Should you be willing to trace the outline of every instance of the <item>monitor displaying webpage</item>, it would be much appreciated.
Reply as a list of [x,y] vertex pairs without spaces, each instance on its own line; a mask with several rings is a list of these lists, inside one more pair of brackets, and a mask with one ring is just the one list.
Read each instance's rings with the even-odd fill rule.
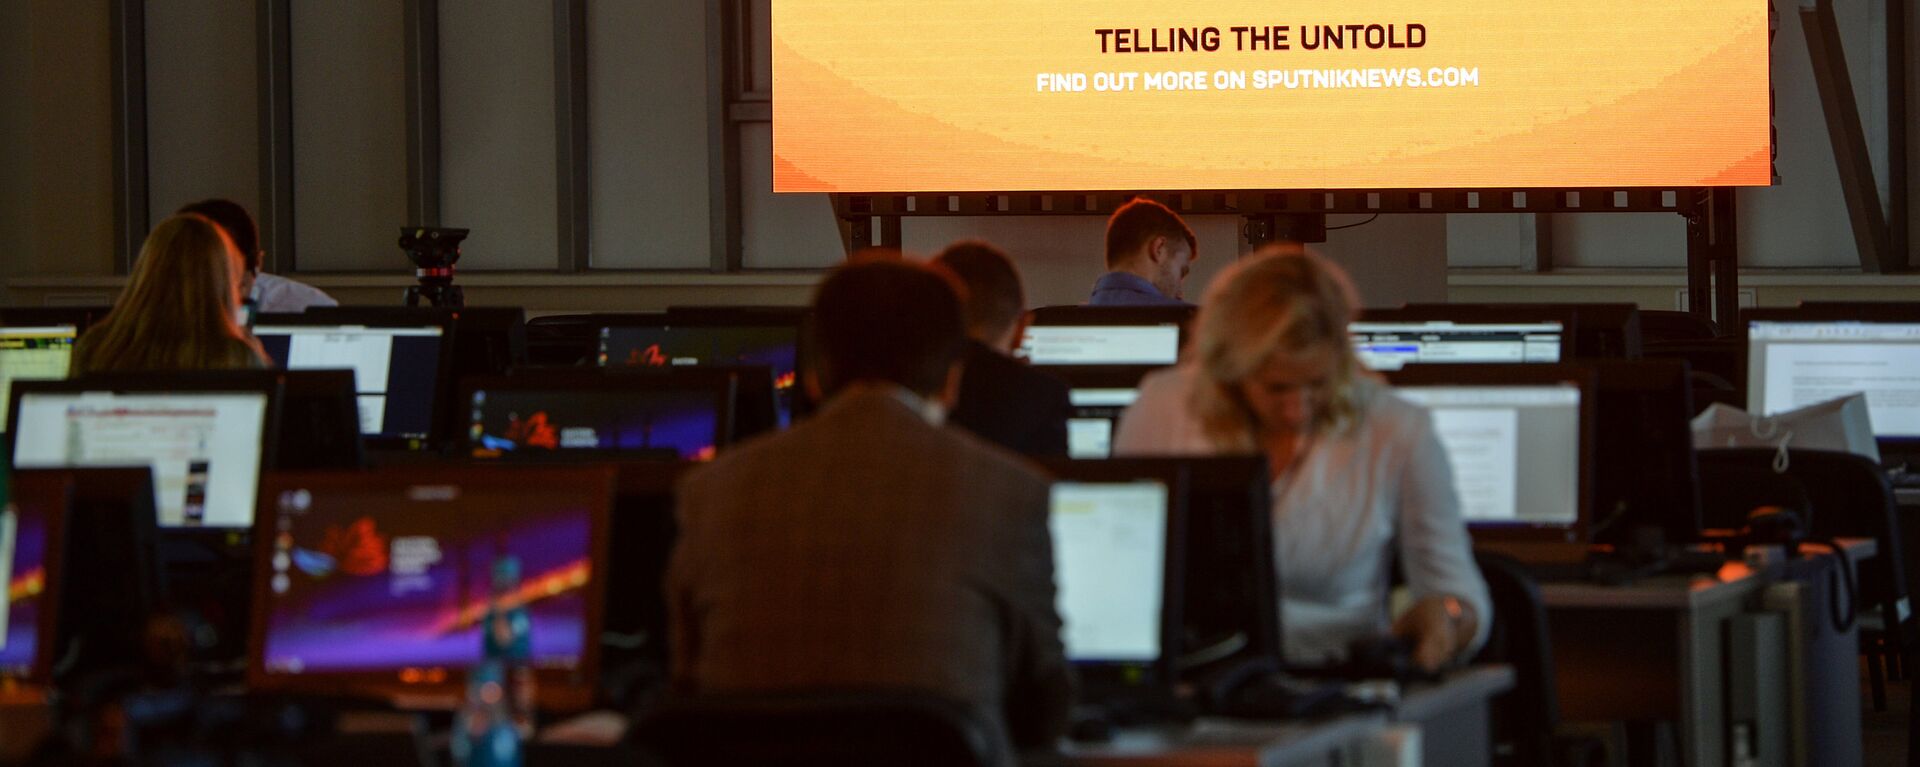
[[1140,663],[1161,658],[1161,622],[1170,491],[1159,481],[1117,483],[1055,483],[1051,490],[1050,527],[1054,550],[1058,609],[1064,623],[1063,637],[1068,659],[1077,662]]
[[[0,327],[0,403],[9,401],[11,383],[15,380],[59,380],[68,377],[73,346],[77,336],[77,326],[66,325],[41,327]],[[4,433],[7,424],[0,422],[0,433]]]
[[1369,369],[1383,371],[1397,370],[1408,364],[1515,363],[1557,363],[1561,360],[1563,328],[1559,322],[1533,323],[1457,323],[1445,321],[1426,322],[1355,322],[1350,325],[1350,334],[1361,362]]
[[1028,327],[1017,354],[1035,365],[1172,365],[1178,362],[1181,328],[1176,324],[1146,326],[1128,326],[1116,325],[1094,326],[1042,325]]
[[1111,456],[1112,442],[1121,415],[1138,397],[1138,388],[1074,388],[1069,391],[1073,413],[1068,422],[1068,454],[1071,459],[1103,459]]
[[443,327],[396,327],[269,325],[253,328],[269,357],[288,370],[352,369],[363,435],[401,439],[427,437],[431,427],[438,384]]
[[149,466],[152,472],[159,525],[167,527],[247,527],[252,523],[268,406],[268,395],[256,392],[209,393],[105,392],[52,393],[34,392],[21,396],[13,443],[16,468],[79,468]]
[[1581,391],[1572,384],[1533,386],[1421,386],[1397,388],[1400,396],[1429,410],[1451,467],[1464,518],[1472,525],[1571,525],[1578,521],[1580,502]]
[[1779,322],[1757,321],[1749,323],[1748,410],[1766,416],[1857,393],[1865,393],[1872,428],[1879,439],[1920,440],[1920,323],[1814,322]]

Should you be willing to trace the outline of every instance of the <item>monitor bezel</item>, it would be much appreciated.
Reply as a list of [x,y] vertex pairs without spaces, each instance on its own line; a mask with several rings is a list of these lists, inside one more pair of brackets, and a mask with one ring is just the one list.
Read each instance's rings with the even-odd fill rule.
[[[272,509],[281,490],[403,492],[422,486],[458,486],[463,493],[582,491],[598,490],[588,504],[590,573],[583,597],[586,611],[580,660],[574,669],[535,668],[539,708],[569,711],[590,707],[598,687],[608,551],[606,543],[617,484],[615,468],[607,465],[561,466],[443,464],[384,468],[365,471],[272,472],[262,481],[258,507]],[[419,678],[408,680],[408,668],[280,674],[267,671],[265,657],[276,512],[256,515],[253,539],[253,582],[246,672],[250,690],[350,698],[381,697],[397,700],[421,696],[428,707],[456,702],[464,687],[464,669],[441,667],[416,670]]]
[[1587,544],[1591,533],[1598,401],[1597,377],[1591,366],[1574,363],[1521,363],[1516,364],[1475,364],[1413,365],[1383,374],[1393,387],[1538,387],[1574,385],[1579,393],[1576,507],[1575,519],[1570,523],[1522,523],[1504,524],[1466,520],[1463,507],[1461,516],[1475,540]]
[[[255,477],[256,490],[269,467],[276,465],[282,398],[282,379],[278,370],[233,370],[94,374],[62,380],[23,381],[14,383],[8,398],[6,444],[10,455],[17,456],[17,421],[23,396],[30,393],[63,394],[109,393],[115,395],[160,394],[211,394],[258,393],[265,397],[260,436],[258,471]],[[160,523],[155,503],[156,525],[163,536],[193,534],[203,531],[219,532],[251,530],[253,523],[231,526],[205,525],[169,525]],[[150,464],[123,467],[150,470]],[[61,467],[68,470],[114,467],[75,467]]]

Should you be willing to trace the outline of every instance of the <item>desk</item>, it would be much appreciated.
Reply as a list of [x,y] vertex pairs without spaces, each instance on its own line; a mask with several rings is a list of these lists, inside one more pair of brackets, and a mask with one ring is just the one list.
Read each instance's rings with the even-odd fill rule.
[[1414,688],[1390,711],[1355,714],[1308,722],[1265,722],[1204,718],[1187,727],[1127,729],[1105,744],[1066,743],[1058,754],[1028,754],[1021,761],[1030,767],[1084,767],[1158,765],[1174,767],[1287,767],[1293,765],[1352,765],[1349,749],[1383,732],[1391,722],[1419,724],[1422,730],[1422,764],[1434,767],[1486,766],[1491,760],[1488,709],[1491,698],[1513,687],[1513,669],[1503,666],[1481,666],[1453,673],[1442,683]]
[[1920,488],[1895,488],[1896,501],[1899,506],[1920,507]]
[[[1557,582],[1540,584],[1548,614],[1563,721],[1676,722],[1681,763],[1695,767],[1717,767],[1728,763],[1725,741],[1727,713],[1724,631],[1728,620],[1758,604],[1773,575],[1732,562],[1713,575],[1663,575],[1620,586]],[[1842,542],[1854,562],[1874,555],[1873,540],[1849,540]]]

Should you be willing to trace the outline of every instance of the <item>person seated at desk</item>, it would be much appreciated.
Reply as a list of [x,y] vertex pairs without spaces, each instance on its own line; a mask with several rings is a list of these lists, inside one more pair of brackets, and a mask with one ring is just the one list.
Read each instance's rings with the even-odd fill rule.
[[76,340],[71,366],[73,376],[105,372],[176,371],[264,368],[271,364],[258,342],[235,321],[241,294],[242,257],[227,234],[211,220],[196,214],[178,214],[164,221],[146,238],[127,284],[110,313]]
[[250,305],[259,313],[301,313],[312,307],[330,307],[338,305],[338,301],[317,288],[294,280],[260,271],[265,254],[258,244],[258,232],[254,220],[244,207],[230,200],[214,198],[194,203],[180,209],[178,213],[195,213],[206,217],[218,224],[232,239],[243,258],[242,289],[243,302]]
[[1269,248],[1228,268],[1210,287],[1196,321],[1197,332],[1188,361],[1145,378],[1137,402],[1122,416],[1115,442],[1115,455],[1263,453],[1269,458],[1285,652],[1291,662],[1316,665],[1338,660],[1351,641],[1387,632],[1390,560],[1396,550],[1416,602],[1389,629],[1413,644],[1413,660],[1429,671],[1470,655],[1484,641],[1491,610],[1488,590],[1475,564],[1450,469],[1429,413],[1397,396],[1358,363],[1346,329],[1358,303],[1350,283],[1338,266],[1316,255]]
[[1055,600],[1048,512],[1050,482],[1020,458],[941,424],[959,383],[965,339],[959,301],[948,281],[927,267],[898,262],[844,266],[828,276],[815,293],[813,335],[820,360],[809,386],[826,395],[822,409],[788,431],[739,447],[687,476],[678,490],[679,538],[667,576],[671,689],[678,695],[902,687],[947,696],[975,708],[985,722],[1004,722],[1014,745],[1051,745],[1064,730],[1072,694]]
[[952,423],[998,445],[1029,456],[1064,456],[1068,453],[1067,423],[1073,413],[1067,384],[1034,369],[1008,355],[1019,344],[1025,325],[1026,297],[1018,270],[1004,252],[982,241],[964,241],[951,245],[935,258],[932,265],[955,276],[964,287],[963,309],[969,338],[958,400],[950,417]]
[[1164,205],[1149,199],[1139,198],[1122,205],[1109,219],[1105,239],[1105,259],[1108,271],[1097,280],[1088,302],[1089,306],[1191,306],[1183,300],[1183,286],[1197,253],[1197,240],[1193,231],[1179,215]]

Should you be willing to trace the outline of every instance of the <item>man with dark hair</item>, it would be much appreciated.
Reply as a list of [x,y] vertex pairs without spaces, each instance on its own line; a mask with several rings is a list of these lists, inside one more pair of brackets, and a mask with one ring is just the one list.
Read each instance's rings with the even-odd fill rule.
[[1063,382],[1035,370],[1008,355],[1018,345],[1025,326],[1026,299],[1020,275],[1011,260],[1000,250],[983,241],[963,241],[950,246],[934,259],[933,265],[953,275],[964,287],[963,306],[969,339],[958,400],[949,421],[1003,447],[1031,456],[1063,456],[1068,453],[1067,424],[1072,414],[1069,391]]
[[686,477],[678,491],[679,536],[666,581],[672,687],[684,695],[864,689],[912,690],[944,696],[966,705],[1021,746],[1050,745],[1064,730],[1071,694],[1055,599],[1048,516],[1049,482],[1022,460],[959,430],[942,428],[943,412],[959,383],[965,338],[959,300],[949,282],[924,266],[885,262],[846,266],[832,272],[815,293],[812,331],[822,409],[790,430],[740,446]]
[[1106,264],[1109,271],[1096,282],[1088,304],[1095,306],[1187,306],[1183,299],[1183,284],[1197,255],[1197,240],[1192,229],[1171,209],[1150,199],[1136,198],[1121,206],[1109,219],[1106,234]]
[[193,213],[207,218],[226,231],[241,254],[245,269],[242,278],[241,292],[244,301],[260,313],[300,313],[313,306],[329,307],[338,305],[337,301],[318,289],[293,280],[262,272],[261,268],[264,252],[260,247],[255,222],[245,208],[232,200],[213,198],[183,206],[177,213]]

